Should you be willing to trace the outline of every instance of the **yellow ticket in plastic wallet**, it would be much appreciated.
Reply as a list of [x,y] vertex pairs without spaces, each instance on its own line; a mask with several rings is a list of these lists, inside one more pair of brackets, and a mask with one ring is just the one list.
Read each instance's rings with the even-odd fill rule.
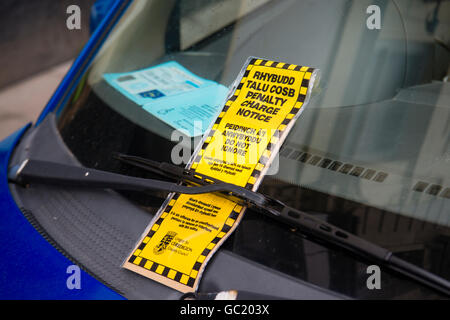
[[[318,70],[308,67],[250,57],[244,65],[233,85],[220,114],[195,151],[187,167],[195,172],[256,191],[291,128],[308,102],[309,98]],[[171,193],[141,237],[136,246],[124,263],[123,267],[182,292],[196,292],[203,271],[209,259],[239,224],[246,208],[221,194],[210,193],[194,195]]]

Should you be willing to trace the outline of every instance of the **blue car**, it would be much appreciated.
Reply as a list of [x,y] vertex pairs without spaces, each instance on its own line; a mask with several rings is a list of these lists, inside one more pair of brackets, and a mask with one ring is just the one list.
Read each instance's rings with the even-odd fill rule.
[[[157,187],[151,192],[102,184],[79,184],[61,180],[74,169],[83,168],[129,177],[174,181],[122,160],[120,154],[183,167],[187,163],[185,154],[174,158],[174,149],[192,154],[217,112],[248,56],[320,68],[321,77],[308,104],[280,149],[277,167],[265,177],[258,191],[320,222],[312,232],[282,221],[249,209],[235,231],[208,262],[197,292],[192,297],[233,290],[248,298],[313,299],[440,299],[450,297],[450,86],[450,2],[376,0],[366,1],[214,0],[208,1],[122,0],[106,2],[108,11],[92,20],[92,36],[35,122],[19,129],[0,143],[0,299],[181,299],[182,293],[121,267],[164,201],[168,191]],[[63,165],[36,172],[40,179],[18,179],[22,167],[31,162]],[[325,235],[327,227],[339,229],[353,241]],[[378,247],[390,253],[385,262],[372,259]],[[199,94],[181,99],[174,97],[188,87]],[[176,81],[183,75],[191,80],[182,84]],[[177,128],[182,133],[174,140],[173,133]]]

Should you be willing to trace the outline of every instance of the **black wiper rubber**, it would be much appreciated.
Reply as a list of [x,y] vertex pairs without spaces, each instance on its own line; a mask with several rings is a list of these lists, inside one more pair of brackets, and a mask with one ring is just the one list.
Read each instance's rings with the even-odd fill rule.
[[218,184],[223,182],[217,179],[198,173],[192,171],[166,162],[158,162],[150,159],[118,153],[116,153],[112,156],[116,159],[122,162],[130,165],[136,167],[167,177],[182,181],[191,183],[195,185],[208,185],[214,183]]
[[222,192],[234,197],[255,203],[264,204],[266,200],[264,196],[241,187],[226,183],[216,183],[198,186],[186,186],[175,183],[153,179],[147,179],[123,175],[105,171],[51,162],[27,159],[21,164],[12,167],[8,173],[8,179],[19,184],[38,183],[64,186],[83,187],[122,190],[126,190],[146,192],[152,190],[172,192],[188,194],[197,194],[215,192]]
[[450,282],[434,274],[394,256],[392,252],[324,221],[312,215],[290,207],[277,200],[256,192],[230,184],[166,163],[161,163],[139,157],[120,154],[116,154],[115,158],[121,161],[180,181],[192,183],[197,186],[186,186],[161,180],[137,178],[99,170],[36,160],[25,160],[22,164],[12,167],[9,171],[8,177],[11,181],[22,184],[33,183],[38,183],[95,188],[107,188],[121,190],[147,191],[153,190],[192,194],[215,192],[221,192],[243,201],[248,206],[268,216],[286,224],[312,239],[326,244],[339,247],[386,267],[438,291],[450,297]]
[[411,279],[448,296],[450,296],[450,281],[436,275],[393,255],[392,252],[369,241],[365,240],[342,229],[315,217],[315,216],[287,206],[275,200],[271,200],[277,202],[274,206],[268,203],[266,208],[271,208],[268,210],[261,210],[265,214],[269,213],[272,218],[275,212],[279,213],[277,220],[285,223],[291,227],[298,228],[299,232],[326,245],[334,245],[356,254],[368,260],[381,265]]

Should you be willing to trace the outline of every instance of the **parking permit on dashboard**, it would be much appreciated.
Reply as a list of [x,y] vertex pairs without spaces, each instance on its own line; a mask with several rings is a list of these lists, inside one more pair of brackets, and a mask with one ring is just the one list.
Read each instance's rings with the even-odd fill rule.
[[[233,85],[220,113],[195,151],[187,167],[195,172],[256,191],[291,128],[307,104],[318,70],[308,67],[250,57],[244,65]],[[193,292],[197,290],[202,274],[208,261],[214,253],[234,230],[242,218],[246,208],[231,199],[219,194],[210,193],[197,195],[179,194],[170,194],[124,263],[123,267],[182,292]]]
[[112,73],[102,75],[107,83],[146,111],[165,123],[191,137],[203,135],[220,111],[228,92],[228,88],[216,82],[199,77],[188,70],[175,61],[171,61],[145,69],[124,73]]

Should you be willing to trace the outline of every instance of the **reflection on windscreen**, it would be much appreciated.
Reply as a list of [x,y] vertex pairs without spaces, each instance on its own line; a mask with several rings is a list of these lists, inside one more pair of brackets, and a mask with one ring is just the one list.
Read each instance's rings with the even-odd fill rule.
[[[64,140],[76,157],[85,165],[108,170],[118,170],[109,155],[113,152],[122,152],[151,158],[160,161],[172,161],[171,154],[179,142],[172,135],[175,128],[184,128],[189,139],[182,140],[183,146],[193,150],[203,131],[195,131],[195,120],[199,117],[203,129],[214,119],[228,88],[249,56],[315,67],[321,69],[321,79],[314,95],[280,150],[278,172],[265,178],[260,190],[302,210],[306,210],[345,229],[390,249],[400,256],[445,277],[450,277],[445,250],[450,242],[450,169],[450,86],[448,82],[450,31],[450,2],[421,1],[363,0],[308,1],[282,0],[272,1],[191,0],[187,1],[135,1],[101,49],[88,74],[87,86],[60,115],[59,126]],[[276,269],[324,286],[338,283],[345,268],[339,259],[306,244],[303,249],[292,232],[248,214],[235,233],[236,241],[228,241],[228,247],[238,253]],[[368,5],[380,7],[380,29],[367,28]],[[128,197],[142,205],[146,200],[144,196]],[[178,118],[170,115],[175,108],[182,109]],[[305,265],[291,263],[297,254]]]
[[[450,180],[448,166],[449,143],[448,126],[450,100],[448,83],[440,81],[447,71],[448,57],[440,51],[445,50],[435,39],[449,39],[449,5],[445,2],[439,9],[439,24],[430,35],[423,4],[419,2],[406,8],[404,4],[388,1],[376,1],[383,14],[380,30],[373,30],[366,27],[368,1],[226,1],[137,2],[128,22],[121,25],[106,46],[91,72],[90,81],[97,83],[96,90],[110,106],[150,131],[169,139],[174,126],[160,124],[165,120],[136,110],[134,103],[116,104],[110,90],[106,89],[99,75],[137,71],[174,61],[197,76],[224,86],[229,86],[247,57],[252,55],[286,62],[319,67],[322,72],[319,92],[305,111],[286,142],[281,157],[282,164],[276,178],[293,185],[306,186],[327,193],[441,224],[450,225],[450,216],[438,213],[448,208]],[[407,30],[412,31],[407,39]]]

